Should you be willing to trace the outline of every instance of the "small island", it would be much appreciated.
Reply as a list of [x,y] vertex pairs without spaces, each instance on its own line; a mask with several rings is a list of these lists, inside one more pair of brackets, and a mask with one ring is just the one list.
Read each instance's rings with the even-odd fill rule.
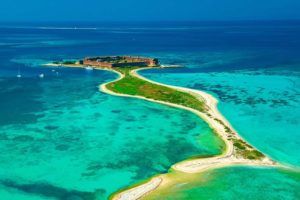
[[79,62],[83,64],[83,65],[112,68],[119,67],[133,67],[137,66],[142,67],[154,67],[159,65],[158,59],[152,58],[139,57],[129,56],[100,56],[98,57],[90,57],[86,58],[82,61]]
[[109,68],[126,67],[124,68],[131,67],[155,67],[159,66],[159,62],[158,59],[154,58],[150,58],[134,56],[97,56],[95,57],[87,57],[81,60],[71,60],[55,61],[45,65],[52,66],[59,66],[80,67],[101,68]]
[[[234,129],[221,113],[217,109],[217,101],[213,96],[201,91],[186,88],[167,85],[152,81],[138,74],[138,71],[155,68],[162,68],[159,64],[158,59],[152,58],[125,56],[100,56],[96,57],[88,57],[78,61],[70,61],[54,62],[47,65],[50,66],[80,67],[88,69],[92,69],[109,70],[118,74],[119,76],[116,80],[100,85],[100,91],[113,95],[126,97],[137,98],[187,110],[194,113],[207,122],[217,135],[224,141],[225,145],[224,152],[220,155],[204,158],[192,158],[173,165],[169,173],[180,172],[177,176],[183,176],[182,173],[198,173],[210,169],[218,168],[231,165],[275,166],[279,165],[278,164],[255,148],[243,139]],[[167,174],[155,176],[143,184],[119,191],[112,195],[110,199],[119,200],[134,200],[139,199],[151,194],[151,191],[158,189],[172,180]]]

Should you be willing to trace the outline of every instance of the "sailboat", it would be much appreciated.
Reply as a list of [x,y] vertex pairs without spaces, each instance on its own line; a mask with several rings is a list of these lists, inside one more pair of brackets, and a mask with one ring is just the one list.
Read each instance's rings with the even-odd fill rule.
[[20,72],[20,68],[19,66],[18,71],[17,78],[21,78],[22,76]]

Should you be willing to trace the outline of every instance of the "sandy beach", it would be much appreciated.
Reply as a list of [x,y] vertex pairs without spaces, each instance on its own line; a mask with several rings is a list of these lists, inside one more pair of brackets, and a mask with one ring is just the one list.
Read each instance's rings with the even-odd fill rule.
[[[217,105],[218,101],[211,95],[201,91],[180,87],[167,85],[150,80],[138,74],[138,71],[147,69],[149,68],[142,68],[131,71],[131,75],[152,83],[172,88],[189,93],[197,97],[201,101],[205,102],[208,109],[208,113],[201,112],[191,108],[167,102],[159,101],[142,97],[116,93],[111,91],[106,88],[107,83],[100,85],[100,91],[113,95],[133,98],[137,98],[174,107],[184,109],[194,113],[207,122],[212,129],[222,138],[226,146],[226,150],[220,155],[208,158],[202,158],[183,161],[175,164],[171,168],[175,170],[187,173],[198,173],[206,170],[224,167],[234,165],[266,166],[277,166],[277,163],[267,157],[261,160],[255,160],[245,159],[237,156],[235,152],[233,142],[227,138],[229,137],[224,126],[225,125],[237,134],[234,136],[244,141],[236,132],[231,125],[219,111],[218,112]],[[150,192],[154,190],[162,184],[164,180],[164,175],[160,175],[146,183],[130,189],[121,192],[113,196],[112,200],[134,200],[139,199]],[[119,74],[118,79],[111,82],[113,82],[122,79],[124,75],[111,69],[111,71]],[[213,119],[218,118],[222,123]]]
[[[131,75],[151,83],[171,88],[188,93],[196,97],[199,101],[204,102],[208,112],[203,112],[187,107],[173,103],[150,99],[140,96],[116,93],[107,89],[106,85],[115,82],[124,78],[123,74],[115,70],[108,68],[93,67],[94,69],[111,71],[118,74],[118,78],[112,81],[103,84],[99,86],[100,91],[108,94],[117,96],[142,99],[148,101],[182,109],[192,112],[208,123],[209,126],[221,137],[225,144],[225,149],[223,153],[214,157],[185,160],[175,164],[170,167],[174,170],[186,173],[199,173],[207,170],[225,167],[235,165],[260,166],[278,166],[280,165],[266,156],[261,160],[256,160],[246,159],[238,156],[234,148],[233,141],[229,139],[230,137],[225,127],[229,127],[231,131],[235,133],[234,137],[240,139],[246,143],[244,139],[238,135],[236,131],[226,119],[218,110],[217,107],[218,101],[213,96],[202,91],[159,83],[148,79],[138,74],[138,71],[148,69],[150,68],[139,68],[130,72]],[[169,180],[166,180],[164,175],[158,175],[147,182],[127,190],[122,191],[113,195],[112,200],[137,200],[148,194]],[[73,67],[86,68],[83,65],[68,65],[65,67]],[[61,66],[54,64],[48,64],[44,66]]]
[[[159,83],[148,79],[138,74],[138,71],[150,69],[148,68],[141,68],[130,71],[130,75],[137,77],[151,83],[171,88],[188,93],[196,97],[199,101],[204,102],[208,112],[201,112],[197,110],[177,104],[146,98],[142,96],[122,94],[113,92],[113,91],[107,89],[106,85],[120,80],[126,76],[115,70],[109,68],[93,67],[93,69],[110,71],[118,74],[118,78],[109,82],[103,84],[99,86],[99,90],[103,92],[111,95],[125,97],[142,99],[148,101],[182,109],[192,112],[208,123],[208,124],[225,143],[225,149],[223,153],[214,157],[185,160],[175,164],[170,167],[174,170],[186,173],[199,173],[207,170],[225,167],[235,165],[260,166],[278,166],[280,165],[266,156],[261,160],[256,160],[246,159],[238,156],[234,148],[233,141],[229,139],[230,137],[226,131],[226,127],[230,128],[231,131],[235,133],[234,137],[240,139],[246,143],[244,139],[238,135],[236,131],[226,119],[218,110],[217,107],[218,101],[213,96],[202,91]],[[124,191],[117,193],[112,196],[112,200],[135,200],[140,199],[170,180],[166,180],[166,176],[162,175],[158,175],[145,183]],[[87,66],[81,65],[63,65],[69,67],[85,68]],[[61,67],[61,65],[53,64],[47,64],[44,66]]]

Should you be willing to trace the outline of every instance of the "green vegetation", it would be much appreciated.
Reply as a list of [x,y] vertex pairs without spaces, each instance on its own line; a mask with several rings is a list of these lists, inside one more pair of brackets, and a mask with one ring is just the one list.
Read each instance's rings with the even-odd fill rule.
[[233,134],[233,133],[229,127],[225,125],[224,128],[225,128],[225,132],[229,134]]
[[[146,98],[180,105],[194,109],[203,112],[207,113],[204,102],[202,102],[193,95],[189,93],[180,91],[166,86],[163,86],[149,82],[132,75],[130,72],[139,67],[118,67],[120,68],[113,68],[124,75],[122,79],[115,82],[109,83],[106,87],[110,90],[116,93],[131,95],[146,97]],[[265,156],[262,153],[256,150],[251,146],[244,141],[236,138],[233,131],[229,127],[224,124],[222,120],[215,118],[213,119],[218,122],[224,126],[226,132],[229,134],[230,138],[233,142],[234,147],[237,154],[238,155],[246,159],[261,159]]]
[[234,145],[235,147],[240,150],[245,150],[246,148],[243,143],[239,141],[240,142],[236,141],[235,140]]
[[71,65],[76,64],[76,61],[63,61],[62,64],[67,65]]
[[233,141],[233,145],[238,155],[244,158],[253,160],[257,159],[261,159],[265,156],[262,153],[256,150],[246,142],[240,139],[235,138],[234,133],[228,126],[223,123],[224,122],[219,119],[215,118],[213,119],[218,122],[224,126],[225,132],[229,134],[228,139]]
[[107,87],[108,89],[117,93],[140,96],[145,97],[149,99],[162,101],[176,104],[191,108],[203,112],[204,110],[204,103],[200,101],[193,95],[186,92],[178,91],[172,88],[151,83],[131,75],[130,72],[131,71],[138,68],[130,67],[114,68],[125,76],[125,77],[119,81],[108,84]]
[[233,139],[233,144],[238,155],[242,156],[244,158],[254,160],[258,160],[264,158],[264,155],[260,152],[256,150],[251,146],[244,141],[240,139]]
[[243,151],[241,155],[245,158],[253,160],[259,160],[265,157],[262,153],[256,150],[246,150],[244,151]]
[[53,64],[60,65],[74,65],[78,64],[82,65],[83,64],[83,60],[77,60],[79,61],[71,60],[65,60],[63,61],[56,61],[52,62]]
[[218,122],[222,125],[223,125],[226,133],[230,134],[234,134],[232,130],[226,125],[224,123],[222,120],[215,118],[213,119]]

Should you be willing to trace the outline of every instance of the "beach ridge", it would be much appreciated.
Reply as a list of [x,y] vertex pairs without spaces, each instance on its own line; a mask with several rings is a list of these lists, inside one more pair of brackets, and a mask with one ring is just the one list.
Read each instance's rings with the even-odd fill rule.
[[[203,101],[209,109],[207,113],[201,112],[195,109],[172,103],[151,99],[141,96],[117,93],[106,88],[106,86],[111,83],[117,82],[125,77],[123,74],[115,70],[109,70],[118,74],[119,76],[116,80],[100,85],[100,90],[111,95],[135,98],[137,98],[174,107],[184,109],[192,112],[208,123],[211,128],[220,136],[225,143],[226,147],[225,151],[220,155],[207,158],[199,158],[182,161],[173,165],[171,169],[187,173],[197,173],[212,169],[233,165],[262,166],[277,166],[278,164],[270,158],[265,157],[261,160],[257,160],[245,159],[237,156],[232,141],[228,140],[228,134],[224,126],[228,127],[236,133],[235,137],[244,141],[236,132],[229,123],[217,109],[217,104],[218,102],[213,96],[202,91],[180,87],[167,85],[150,80],[138,74],[138,71],[148,69],[150,68],[141,68],[130,71],[130,75],[146,81],[155,84],[171,88],[191,94],[197,97],[198,99]],[[156,189],[166,181],[164,175],[159,175],[148,182],[133,188],[116,193],[112,197],[113,200],[136,200],[141,198],[148,194],[152,191]],[[223,121],[221,124],[219,120]],[[219,119],[217,121],[213,119]]]
[[[139,71],[153,68],[146,67],[131,69],[127,72],[125,72],[119,69],[107,68],[93,66],[94,69],[99,70],[106,70],[118,74],[118,77],[114,80],[104,83],[99,86],[99,90],[110,95],[140,99],[186,110],[195,114],[207,123],[222,140],[225,144],[225,149],[222,154],[204,158],[195,158],[182,161],[171,166],[171,170],[186,173],[199,173],[204,171],[228,166],[239,165],[250,166],[277,167],[281,166],[280,164],[272,160],[272,159],[258,151],[251,145],[243,139],[226,119],[218,110],[217,106],[218,102],[213,96],[203,91],[159,83],[141,76],[138,72]],[[200,110],[170,102],[153,99],[138,95],[127,94],[116,92],[108,88],[109,85],[116,83],[127,76],[130,76],[158,86],[161,86],[185,93],[196,98],[200,104],[204,103],[206,109]],[[164,174],[160,174],[148,180],[148,182],[122,190],[118,191],[111,195],[111,200],[137,200],[144,197],[161,186],[169,182],[168,177]],[[240,147],[235,143],[237,143],[247,150],[248,148],[259,153],[257,157],[249,159],[239,152],[237,147]],[[63,65],[69,67],[85,68],[85,65]],[[60,66],[62,65],[51,64],[45,66]]]

